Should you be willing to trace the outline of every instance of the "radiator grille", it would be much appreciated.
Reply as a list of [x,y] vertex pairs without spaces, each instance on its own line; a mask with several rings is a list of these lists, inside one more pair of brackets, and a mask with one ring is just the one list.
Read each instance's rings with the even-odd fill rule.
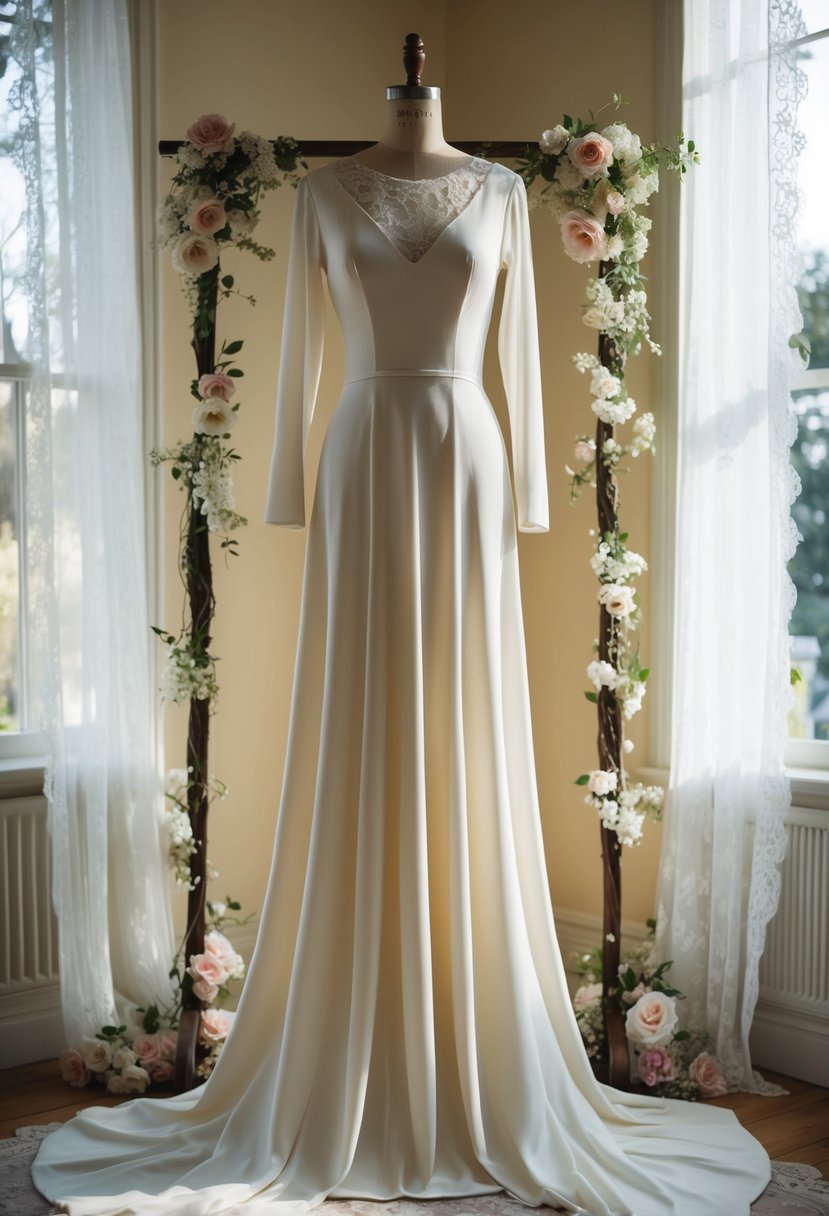
[[759,975],[762,995],[811,1006],[829,1013],[829,816],[823,811],[792,807],[787,817],[788,849],[782,868],[782,890],[778,910],[769,927]]
[[0,906],[3,922],[0,937],[0,992],[11,992],[41,984],[53,984],[58,980],[57,925],[51,903],[51,872],[47,822],[47,805],[44,797],[28,797],[0,801]]

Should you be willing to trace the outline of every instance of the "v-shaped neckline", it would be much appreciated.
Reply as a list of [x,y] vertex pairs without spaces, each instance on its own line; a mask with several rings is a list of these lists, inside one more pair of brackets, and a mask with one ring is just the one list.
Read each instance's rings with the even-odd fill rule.
[[473,156],[470,161],[446,173],[432,178],[418,179],[399,178],[386,174],[350,157],[341,158],[358,166],[373,176],[389,180],[399,185],[421,185],[430,182],[441,182],[457,173],[467,170],[474,161],[486,163],[487,169],[477,188],[459,212],[442,227],[429,246],[419,258],[412,260],[405,255],[385,230],[349,191],[335,170],[335,165],[341,161],[329,162],[328,166],[337,186],[387,243],[404,264],[415,267],[426,259],[448,230],[454,226],[467,213],[481,193],[494,167],[494,162],[488,162],[483,158]]

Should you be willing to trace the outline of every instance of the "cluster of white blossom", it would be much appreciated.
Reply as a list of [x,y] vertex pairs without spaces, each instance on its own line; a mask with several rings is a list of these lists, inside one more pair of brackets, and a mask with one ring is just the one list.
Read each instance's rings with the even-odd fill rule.
[[170,769],[166,776],[165,804],[161,809],[161,821],[168,838],[168,856],[174,872],[176,887],[190,886],[190,860],[196,848],[187,807],[188,771],[183,769]]
[[616,439],[611,437],[604,441],[602,445],[602,460],[606,467],[613,469],[619,464],[625,453],[625,448]]
[[193,503],[205,518],[210,532],[228,532],[247,521],[235,512],[232,481],[228,464],[224,457],[223,450],[218,440],[212,439],[204,442],[198,466],[192,470],[191,479]]
[[205,665],[196,662],[188,648],[172,643],[165,643],[167,647],[167,655],[160,682],[160,693],[162,702],[181,704],[193,699],[205,700],[214,697],[218,691],[214,668],[212,662]]
[[616,687],[616,694],[621,706],[624,719],[629,721],[641,708],[646,689],[645,681],[637,680],[626,675],[621,677]]
[[636,411],[636,404],[633,398],[623,395],[619,400],[611,401],[601,398],[594,399],[591,404],[591,409],[598,418],[611,425],[618,425],[628,421]]
[[648,568],[646,560],[639,554],[626,548],[621,543],[613,547],[605,540],[601,540],[590,560],[591,570],[604,582],[618,584],[637,577]]
[[598,981],[580,985],[576,990],[573,997],[573,1008],[584,1042],[586,1053],[591,1058],[598,1054],[604,1040],[604,1019],[602,999],[602,983]]
[[238,137],[239,146],[250,162],[250,169],[246,171],[253,174],[262,184],[279,184],[279,171],[277,166],[271,141],[250,131],[241,131]]
[[653,413],[647,412],[638,417],[633,424],[633,440],[629,449],[632,456],[636,457],[648,450],[653,451],[656,428]]
[[621,677],[612,664],[603,660],[594,660],[587,666],[587,675],[597,692],[604,686],[614,691],[619,683]]

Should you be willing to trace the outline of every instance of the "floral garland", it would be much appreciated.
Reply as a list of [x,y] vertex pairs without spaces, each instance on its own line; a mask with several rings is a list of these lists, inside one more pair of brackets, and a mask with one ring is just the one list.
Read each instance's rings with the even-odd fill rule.
[[[591,411],[606,430],[600,445],[587,433],[576,435],[575,447],[576,469],[566,465],[572,503],[586,485],[597,486],[600,464],[611,479],[614,525],[602,533],[589,529],[596,546],[589,563],[599,582],[596,601],[607,610],[609,624],[605,657],[601,657],[599,639],[592,646],[597,655],[587,666],[587,699],[596,704],[604,688],[614,694],[624,724],[641,709],[650,670],[640,660],[637,631],[641,623],[641,607],[633,581],[648,568],[644,557],[627,547],[628,533],[620,530],[614,518],[619,496],[614,475],[631,470],[622,463],[654,449],[655,421],[650,411],[634,417],[638,407],[625,386],[626,357],[640,353],[644,342],[655,355],[662,351],[649,335],[650,321],[639,263],[647,250],[651,220],[637,211],[657,189],[660,164],[682,174],[699,156],[680,132],[670,145],[643,145],[624,123],[615,122],[600,129],[591,111],[589,123],[565,114],[562,123],[543,132],[537,146],[530,146],[518,169],[527,184],[529,208],[547,207],[558,220],[565,252],[578,263],[602,262],[600,276],[588,281],[582,321],[599,334],[608,356],[603,362],[593,353],[580,352],[572,357],[578,371],[590,374]],[[640,843],[645,817],[661,818],[665,793],[661,787],[630,782],[621,755],[633,751],[632,739],[621,741],[618,767],[594,769],[577,777],[576,784],[588,787],[585,802],[597,810],[602,824],[617,834],[620,843],[629,846]],[[632,421],[631,435],[624,443],[617,440],[614,428]],[[544,184],[540,189],[529,189],[537,179]],[[614,93],[616,109],[625,100]]]
[[[659,1095],[690,1100],[720,1096],[728,1092],[720,1061],[708,1050],[710,1035],[705,1031],[678,1030],[677,1000],[685,998],[664,978],[673,961],[655,963],[654,952],[656,920],[647,919],[648,932],[642,943],[628,954],[618,967],[618,982],[607,998],[625,1014],[625,1030],[631,1050],[631,1079],[639,1081]],[[573,1007],[589,1058],[600,1056],[604,1041],[604,1015],[602,999],[602,948],[597,946],[591,952],[575,956],[575,969],[581,981],[573,996]]]
[[191,955],[188,967],[182,969],[180,959],[184,942],[177,951],[170,974],[176,980],[173,1000],[166,1006],[136,1007],[132,1025],[105,1026],[95,1035],[63,1050],[57,1059],[63,1081],[74,1087],[84,1087],[95,1081],[114,1094],[142,1094],[151,1086],[170,1082],[173,1078],[184,975],[188,975],[207,1005],[200,1013],[199,1040],[206,1052],[197,1067],[197,1074],[205,1080],[212,1072],[232,1025],[234,1013],[220,1008],[218,1004],[230,996],[230,982],[244,978],[245,962],[217,927],[246,922],[226,912],[228,908],[239,910],[240,904],[228,898],[227,902],[209,902],[211,930],[206,934],[204,953]]
[[[238,293],[233,274],[221,275],[220,256],[226,248],[245,249],[264,261],[274,257],[274,250],[256,242],[252,235],[258,223],[260,196],[286,183],[298,185],[299,146],[289,137],[271,142],[246,130],[237,134],[222,115],[208,113],[191,126],[177,154],[170,192],[157,210],[158,246],[168,249],[193,315],[194,343],[212,340],[218,301]],[[206,900],[204,950],[184,958],[186,938],[181,943],[171,964],[172,996],[169,1002],[133,1008],[130,1025],[103,1026],[95,1035],[64,1049],[58,1058],[61,1075],[67,1083],[80,1088],[96,1081],[113,1094],[141,1094],[151,1085],[169,1082],[174,1078],[179,1023],[187,990],[202,1001],[197,1034],[203,1053],[195,1072],[204,1079],[211,1074],[232,1024],[234,1014],[219,1007],[231,995],[231,984],[245,977],[245,962],[221,931],[230,924],[243,925],[253,916],[239,917],[240,903],[228,896],[224,902]],[[238,416],[239,402],[232,403],[242,371],[235,360],[244,343],[238,340],[223,343],[209,370],[192,381],[190,388],[196,404],[192,414],[193,436],[150,454],[154,466],[169,462],[172,476],[186,494],[179,563],[185,582],[190,572],[188,530],[191,507],[198,513],[210,534],[218,534],[227,555],[239,552],[231,533],[248,522],[234,509],[232,470],[240,455],[226,442]],[[214,701],[218,692],[214,656],[208,651],[202,629],[194,628],[186,615],[177,635],[153,626],[167,650],[160,688],[162,702]],[[198,848],[187,800],[197,778],[191,766],[168,772],[160,818],[168,840],[168,859],[177,884],[193,891],[200,878],[191,876],[191,861]],[[202,781],[209,802],[228,797],[226,785],[211,775]],[[207,877],[215,879],[219,872],[207,861]]]
[[[301,179],[296,166],[302,163],[297,142],[286,136],[272,142],[247,130],[234,135],[235,126],[218,114],[207,114],[191,126],[176,156],[177,169],[169,193],[157,211],[158,244],[168,249],[193,313],[195,334],[204,338],[215,324],[217,302],[238,292],[233,274],[220,275],[220,255],[228,247],[250,251],[265,262],[274,256],[274,250],[253,240],[252,235],[260,219],[260,197],[287,182],[295,187]],[[237,419],[240,403],[230,404],[243,373],[234,357],[242,350],[243,340],[223,342],[212,370],[191,381],[191,394],[197,402],[192,414],[193,436],[169,448],[154,449],[150,456],[154,465],[170,462],[172,475],[204,518],[209,531],[221,537],[221,548],[228,554],[238,554],[237,541],[229,534],[248,521],[234,510],[232,469],[241,456],[225,442]],[[218,693],[214,656],[206,648],[197,630],[185,619],[177,635],[155,628],[166,648],[166,661],[161,680],[162,701],[180,704],[196,699],[213,701]],[[246,294],[243,298],[255,305],[255,297]],[[181,540],[182,562],[187,547]]]

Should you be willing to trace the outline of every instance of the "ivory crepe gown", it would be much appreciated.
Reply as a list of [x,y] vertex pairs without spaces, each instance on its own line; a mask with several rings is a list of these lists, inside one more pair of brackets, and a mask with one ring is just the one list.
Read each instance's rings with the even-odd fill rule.
[[[318,1206],[325,1198],[449,1197],[505,1192],[529,1205],[599,1216],[744,1216],[771,1176],[768,1154],[727,1109],[618,1091],[595,1080],[571,1006],[551,909],[537,796],[515,531],[548,532],[548,504],[534,283],[525,186],[512,169],[477,158],[437,179],[410,183],[343,158],[309,172],[297,189],[288,272],[267,522],[297,528],[305,526],[304,450],[319,383],[323,346],[323,272],[345,339],[346,376],[323,442],[310,518],[288,742],[272,864],[259,931],[232,1030],[211,1077],[189,1093],[85,1109],[44,1140],[32,1168],[36,1187],[74,1216],[253,1214]],[[515,505],[504,438],[480,376],[499,271],[506,268],[498,347],[509,413]]]

